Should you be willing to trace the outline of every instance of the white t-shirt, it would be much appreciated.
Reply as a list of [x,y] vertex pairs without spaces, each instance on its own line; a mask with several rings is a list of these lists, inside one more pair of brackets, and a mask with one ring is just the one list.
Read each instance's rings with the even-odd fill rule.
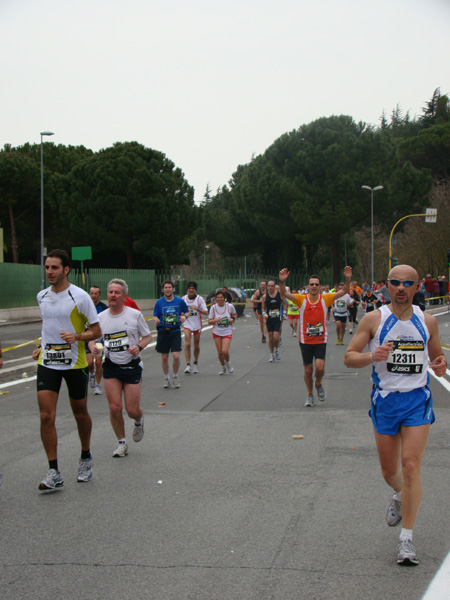
[[353,301],[349,294],[345,294],[345,295],[341,297],[334,301],[334,315],[337,316],[343,317],[347,316],[347,308],[349,303],[350,305]]
[[101,325],[104,343],[104,359],[107,358],[116,364],[123,365],[138,357],[131,355],[128,351],[129,348],[138,344],[141,338],[150,334],[148,326],[141,312],[130,307],[125,306],[123,312],[118,315],[112,315],[108,309],[99,314],[100,324]]
[[231,318],[236,316],[236,311],[233,305],[229,303],[225,302],[225,304],[222,308],[215,304],[211,306],[209,314],[209,318],[212,319],[221,318],[221,320],[213,325],[212,333],[219,336],[223,337],[227,336],[232,335],[233,329],[232,325]]
[[42,319],[42,341],[38,364],[57,370],[67,370],[87,367],[85,341],[78,340],[71,344],[65,342],[61,339],[60,332],[84,333],[85,329],[85,323],[92,325],[99,322],[99,317],[92,299],[85,291],[71,283],[68,288],[61,292],[56,293],[52,291],[51,286],[39,292],[37,298]]
[[194,299],[189,299],[188,295],[184,295],[183,299],[188,307],[189,311],[189,315],[186,319],[183,324],[183,328],[188,329],[192,331],[200,331],[202,328],[202,316],[198,309],[207,310],[206,304],[204,299],[200,295],[196,295]]

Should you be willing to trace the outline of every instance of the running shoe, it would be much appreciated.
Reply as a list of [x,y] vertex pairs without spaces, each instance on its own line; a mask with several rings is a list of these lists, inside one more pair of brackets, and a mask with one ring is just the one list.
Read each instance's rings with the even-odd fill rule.
[[192,365],[188,364],[185,369],[184,372],[186,374],[191,374],[191,366]]
[[227,370],[225,364],[223,367],[222,365],[220,372],[219,370],[219,375],[225,375],[227,374]]
[[144,417],[142,417],[141,424],[136,424],[136,422],[135,422],[133,431],[132,436],[133,442],[137,442],[141,441],[144,435]]
[[179,389],[180,388],[180,384],[178,378],[178,376],[174,375],[172,378],[172,385],[175,389]]
[[340,345],[340,342],[339,337],[336,341],[336,345]]
[[274,361],[274,356],[275,355],[271,354],[269,356],[269,363],[273,363]]
[[101,395],[102,393],[101,384],[97,384],[96,383],[95,388],[94,394],[97,395]]
[[323,386],[322,384],[318,386],[316,386],[316,388],[319,400],[323,403],[326,399],[326,394]]
[[387,509],[386,515],[386,519],[388,526],[393,527],[397,526],[402,520],[402,516],[401,501],[393,497],[390,502]]
[[172,387],[171,382],[169,378],[165,378],[163,387],[164,389],[168,389]]
[[227,364],[226,362],[226,367],[228,371],[229,375],[230,374],[234,373],[234,369],[229,362]]
[[419,559],[418,561],[416,550],[411,540],[407,539],[399,541],[397,552],[397,564],[404,566],[415,566],[419,564]]
[[96,382],[95,372],[91,373],[89,373],[89,384],[92,389],[95,388]]
[[39,490],[53,490],[62,487],[64,483],[63,479],[59,471],[54,469],[50,469],[46,476],[43,480],[39,485]]
[[117,449],[113,452],[112,456],[115,457],[123,457],[127,455],[128,453],[128,446],[126,442],[119,442]]
[[261,341],[262,343],[266,343],[266,336],[264,335],[262,335],[262,339]]
[[275,357],[277,361],[281,360],[281,356],[280,352],[278,348],[275,348]]
[[80,459],[79,464],[77,476],[77,482],[85,482],[89,481],[92,477],[93,456],[91,454],[90,458],[86,459]]
[[306,401],[304,405],[306,407],[313,407],[314,405],[314,399],[313,394],[308,394],[307,400]]
[[283,345],[282,344],[282,338],[280,335],[279,340],[279,346]]
[[193,368],[193,373],[195,374],[199,374],[198,366],[197,363],[194,363]]

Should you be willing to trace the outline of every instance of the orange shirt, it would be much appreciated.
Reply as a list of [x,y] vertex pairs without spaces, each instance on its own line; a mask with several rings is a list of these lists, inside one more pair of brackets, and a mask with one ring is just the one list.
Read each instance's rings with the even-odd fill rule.
[[300,318],[299,325],[299,342],[307,344],[321,344],[327,342],[328,334],[326,325],[327,319],[328,307],[333,305],[335,293],[328,293],[326,294],[320,294],[316,302],[310,303],[309,295],[297,294],[294,295],[294,301],[300,308],[299,314]]

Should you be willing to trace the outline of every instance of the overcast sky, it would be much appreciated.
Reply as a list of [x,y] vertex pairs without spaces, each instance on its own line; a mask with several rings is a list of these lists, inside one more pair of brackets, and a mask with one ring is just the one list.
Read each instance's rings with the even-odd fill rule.
[[0,144],[40,143],[40,131],[55,131],[52,141],[68,145],[83,145],[96,151],[119,141],[135,141],[164,152],[184,173],[189,183],[195,187],[197,201],[201,200],[208,184],[213,191],[227,183],[238,165],[248,163],[253,155],[261,154],[279,136],[323,116],[346,114],[357,120],[377,125],[384,109],[388,116],[397,105],[416,116],[438,86],[442,93],[450,93],[450,0],[225,0],[15,0],[0,0],[0,55],[2,90],[0,120]]

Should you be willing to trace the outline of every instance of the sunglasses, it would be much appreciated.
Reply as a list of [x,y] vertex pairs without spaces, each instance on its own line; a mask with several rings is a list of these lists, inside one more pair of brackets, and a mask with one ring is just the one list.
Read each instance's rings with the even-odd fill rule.
[[307,285],[312,286],[319,286],[322,284],[318,283],[310,283]]
[[390,279],[386,280],[389,281],[394,287],[398,287],[402,284],[406,287],[410,287],[418,283],[417,281],[409,280]]

